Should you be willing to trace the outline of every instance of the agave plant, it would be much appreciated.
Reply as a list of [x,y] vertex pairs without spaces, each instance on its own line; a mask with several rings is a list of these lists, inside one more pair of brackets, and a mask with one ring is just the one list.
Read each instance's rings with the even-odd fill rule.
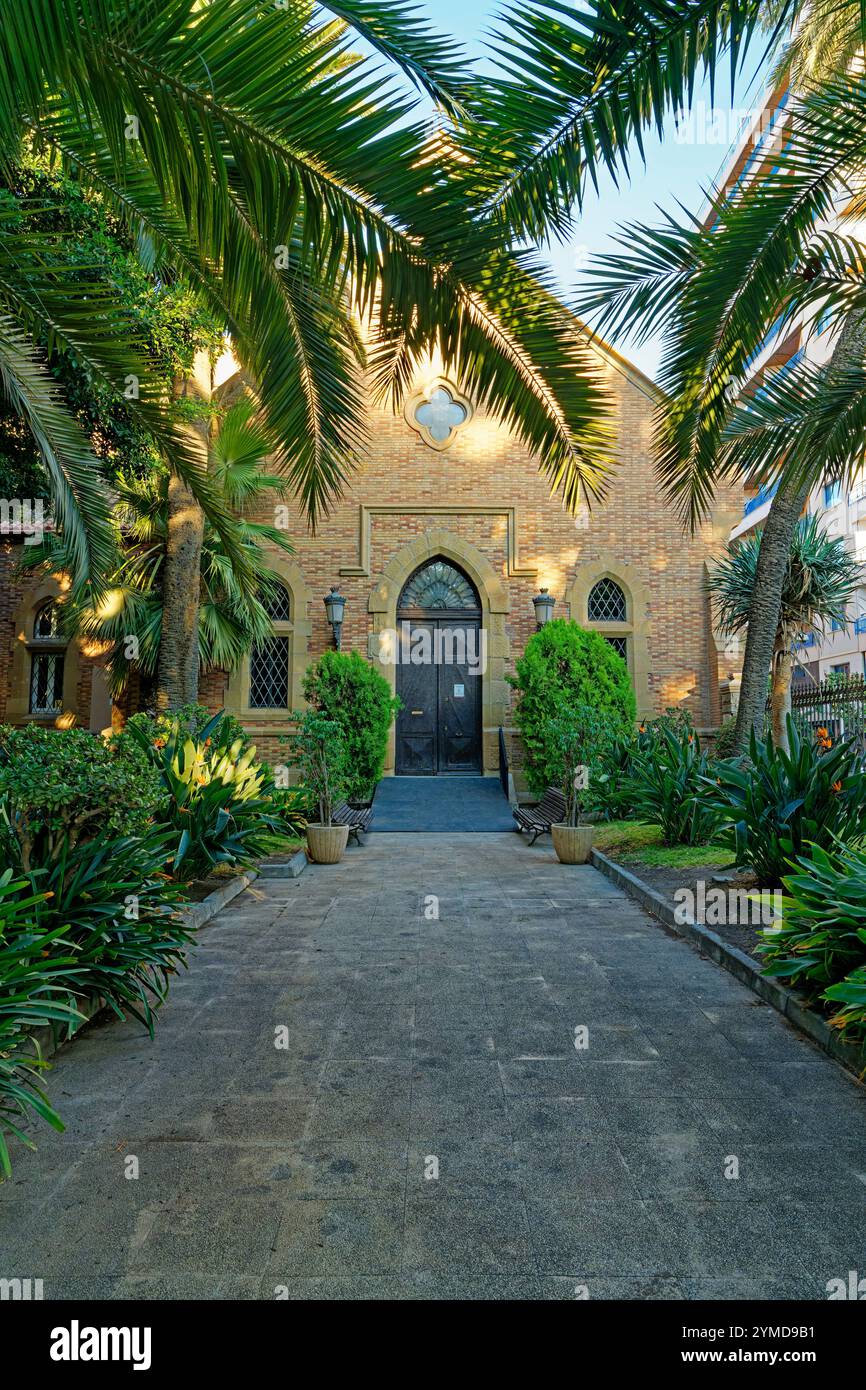
[[63,949],[53,953],[50,949],[64,933],[63,925],[48,934],[33,931],[34,910],[47,901],[45,893],[33,893],[28,879],[14,879],[11,869],[0,874],[0,1168],[8,1178],[11,1174],[11,1159],[7,1140],[10,1134],[30,1149],[36,1146],[21,1126],[31,1113],[61,1132],[64,1126],[38,1082],[46,1066],[37,1041],[28,1030],[49,1025],[71,1024],[83,1018],[69,997],[78,982],[74,956]]
[[862,1041],[866,1035],[866,930],[863,907],[866,890],[866,853],[865,849],[836,843],[826,850],[819,845],[807,845],[808,856],[800,856],[785,880],[783,925],[766,936],[759,948],[766,962],[764,974],[789,980],[808,993],[812,1002],[831,1005],[831,1023],[847,1037]]
[[634,813],[640,820],[660,826],[664,845],[700,845],[710,840],[719,823],[719,813],[706,796],[706,779],[709,766],[707,753],[702,749],[697,734],[687,726],[679,730],[671,724],[659,722],[652,735],[634,755],[627,786]]
[[771,736],[760,742],[752,731],[748,764],[735,760],[716,764],[714,777],[706,778],[707,802],[727,822],[716,838],[733,849],[738,865],[752,869],[763,886],[777,887],[809,844],[829,848],[837,841],[856,843],[863,838],[866,813],[866,781],[863,758],[852,743],[833,744],[826,730],[819,730],[817,738],[802,736],[790,715],[787,722],[788,750],[776,746]]

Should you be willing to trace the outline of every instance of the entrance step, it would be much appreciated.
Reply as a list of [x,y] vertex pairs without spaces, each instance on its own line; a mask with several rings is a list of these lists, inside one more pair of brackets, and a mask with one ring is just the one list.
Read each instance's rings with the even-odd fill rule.
[[485,833],[515,830],[510,805],[503,793],[497,776],[439,776],[423,777],[394,776],[380,781],[375,798],[371,832],[438,833],[468,832]]

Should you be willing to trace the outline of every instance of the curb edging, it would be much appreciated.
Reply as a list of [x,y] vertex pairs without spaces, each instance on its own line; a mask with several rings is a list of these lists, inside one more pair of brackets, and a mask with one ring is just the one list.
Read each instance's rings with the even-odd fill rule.
[[301,848],[289,860],[278,863],[260,862],[258,868],[258,873],[261,878],[271,880],[275,879],[298,878],[306,869],[308,862],[305,850]]
[[744,984],[859,1079],[866,1065],[866,1054],[854,1045],[841,1041],[825,1020],[804,1004],[801,997],[771,978],[761,974],[757,962],[740,949],[726,942],[712,930],[688,917],[681,922],[668,901],[634,874],[598,850],[593,848],[589,862],[670,929],[694,945]]

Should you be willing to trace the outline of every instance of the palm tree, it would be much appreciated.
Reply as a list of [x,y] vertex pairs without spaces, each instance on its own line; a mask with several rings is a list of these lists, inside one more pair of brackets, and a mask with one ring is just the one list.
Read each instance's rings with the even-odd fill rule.
[[[824,628],[829,621],[845,625],[847,607],[862,578],[860,567],[846,549],[843,537],[831,537],[820,525],[817,516],[811,515],[798,520],[787,560],[773,652],[771,684],[771,726],[774,742],[787,750],[786,718],[791,708],[791,685],[797,644],[805,634]],[[731,542],[708,576],[707,588],[714,597],[721,630],[729,635],[745,632],[751,620],[762,540],[760,531],[743,540]]]
[[[266,470],[265,462],[273,446],[255,416],[252,401],[242,399],[228,410],[212,434],[208,472],[226,512],[232,517],[231,528],[235,545],[241,550],[256,581],[256,593],[248,594],[238,582],[231,556],[227,553],[220,533],[207,522],[204,527],[200,566],[200,592],[196,597],[198,670],[234,670],[253,646],[266,638],[272,629],[265,604],[275,591],[276,574],[270,562],[270,546],[291,554],[293,546],[283,530],[244,515],[269,495],[285,496],[287,482]],[[163,591],[168,540],[169,474],[165,469],[146,473],[117,472],[112,484],[112,513],[116,566],[108,575],[106,591],[94,602],[72,596],[64,604],[64,624],[70,635],[79,634],[104,650],[111,694],[120,697],[134,672],[149,682],[158,676],[165,608]],[[27,570],[67,571],[70,563],[63,538],[50,535],[25,557]]]
[[[546,284],[534,255],[513,249],[514,237],[501,220],[478,217],[479,172],[446,129],[482,120],[469,112],[474,98],[459,52],[397,0],[334,0],[314,9],[298,0],[0,0],[0,166],[15,161],[24,139],[52,156],[131,230],[151,266],[186,280],[225,326],[237,357],[258,387],[280,466],[314,526],[338,494],[365,440],[362,348],[353,315],[375,316],[369,364],[378,394],[399,401],[417,363],[435,348],[463,385],[523,439],[568,503],[600,494],[611,455],[606,405],[584,337]],[[93,492],[86,441],[60,432],[61,404],[32,342],[44,339],[72,344],[102,382],[119,384],[137,367],[105,292],[97,329],[80,296],[71,315],[57,284],[50,309],[13,276],[12,293],[0,278],[0,378],[52,459],[56,513],[74,557],[76,583],[98,582],[106,559],[104,509]],[[206,468],[206,440],[174,424],[143,363],[136,419],[152,431],[172,476],[165,593],[179,593],[178,559],[196,556],[205,513],[228,547],[232,530]],[[194,652],[184,670],[168,669],[163,683],[169,704],[188,700]],[[405,78],[437,105],[441,126],[432,135]],[[194,629],[183,613],[170,645],[175,669]],[[236,548],[237,582],[250,594],[256,581]],[[375,60],[357,54],[356,37],[374,49]],[[169,601],[164,624],[167,639],[177,611]],[[39,266],[38,239],[30,259]]]
[[[681,510],[686,526],[695,526],[709,508],[717,479],[776,480],[777,489],[764,530],[746,649],[737,736],[740,747],[761,723],[787,559],[794,531],[811,488],[827,477],[847,479],[861,466],[866,439],[866,372],[864,368],[864,249],[839,217],[860,217],[866,194],[866,82],[855,58],[866,33],[857,0],[834,5],[833,44],[828,42],[827,5],[812,12],[801,5],[763,8],[777,24],[772,37],[779,44],[787,21],[804,14],[806,22],[778,58],[782,69],[790,62],[802,87],[793,108],[775,173],[718,207],[710,227],[669,217],[660,228],[628,227],[620,237],[626,251],[593,268],[594,290],[583,306],[604,334],[632,331],[638,337],[665,329],[666,348],[660,381],[668,396],[657,421],[656,450],[662,487]],[[752,360],[775,326],[780,340],[800,316],[816,326],[818,316],[836,341],[830,360],[821,368],[804,361],[783,377],[765,379],[757,395],[739,398]],[[644,52],[657,92],[641,104],[632,90],[633,112],[603,146],[609,165],[623,156],[629,131],[637,135],[642,113],[660,113],[684,97],[682,75],[694,73],[695,64],[681,46]],[[654,22],[657,37],[678,8],[674,6],[657,21],[640,9],[637,30]],[[543,28],[535,11],[530,22],[534,40]],[[605,36],[588,44],[593,53],[610,40]],[[559,51],[565,42],[558,33],[548,41]],[[612,65],[607,80],[618,86],[618,73]],[[585,111],[592,111],[595,98],[587,94]],[[737,10],[739,23],[755,10]],[[695,22],[702,5],[688,7]]]

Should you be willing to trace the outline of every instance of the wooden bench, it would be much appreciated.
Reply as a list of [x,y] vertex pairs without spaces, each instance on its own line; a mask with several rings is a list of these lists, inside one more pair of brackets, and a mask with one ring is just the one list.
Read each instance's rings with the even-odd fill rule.
[[352,809],[347,802],[342,801],[333,809],[331,819],[334,825],[347,825],[349,829],[349,837],[355,839],[356,843],[360,845],[360,833],[368,831],[373,813],[373,806],[360,809]]
[[523,808],[517,807],[512,810],[518,832],[526,831],[532,833],[531,845],[542,833],[549,833],[551,824],[562,822],[565,818],[567,810],[565,797],[556,787],[549,787],[545,792],[540,802],[534,807]]

